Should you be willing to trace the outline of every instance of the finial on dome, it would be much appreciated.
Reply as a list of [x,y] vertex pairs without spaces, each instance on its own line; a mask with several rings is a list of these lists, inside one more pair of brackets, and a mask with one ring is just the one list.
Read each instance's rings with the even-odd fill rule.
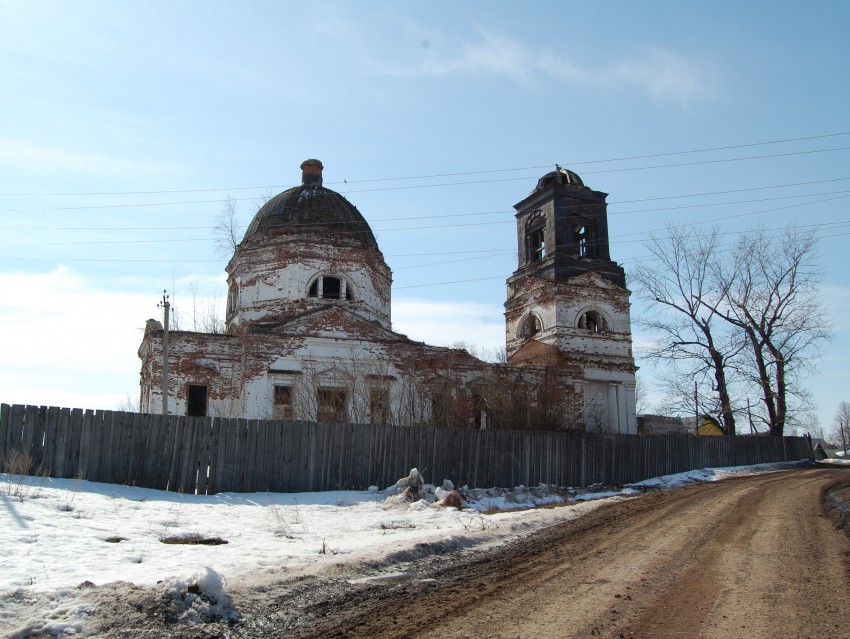
[[302,184],[317,184],[321,186],[323,181],[322,175],[323,167],[322,162],[316,159],[307,159],[302,163],[300,167],[302,170]]

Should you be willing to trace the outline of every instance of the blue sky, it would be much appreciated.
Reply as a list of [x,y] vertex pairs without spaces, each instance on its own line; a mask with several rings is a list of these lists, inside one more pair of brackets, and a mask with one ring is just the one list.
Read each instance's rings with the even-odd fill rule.
[[[505,280],[516,267],[513,207],[555,163],[572,168],[594,189],[608,192],[612,256],[626,268],[647,256],[645,238],[668,222],[720,224],[731,240],[755,226],[819,225],[823,307],[834,327],[834,339],[821,358],[819,374],[808,379],[822,426],[828,427],[839,401],[850,400],[850,283],[850,137],[848,77],[850,6],[844,2],[783,3],[391,2],[0,2],[0,388],[2,401],[109,408],[138,390],[137,348],[145,318],[157,316],[156,302],[167,287],[185,318],[192,298],[224,298],[224,260],[216,254],[211,229],[226,197],[238,200],[241,222],[247,225],[256,199],[299,182],[301,160],[314,156],[325,163],[325,184],[345,194],[369,220],[393,273],[395,329],[433,343],[464,341],[489,349],[502,344]],[[651,365],[638,361],[651,386]]]

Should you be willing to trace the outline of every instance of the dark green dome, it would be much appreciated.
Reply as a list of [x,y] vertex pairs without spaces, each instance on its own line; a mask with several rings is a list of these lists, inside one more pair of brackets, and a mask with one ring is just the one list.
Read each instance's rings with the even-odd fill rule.
[[580,177],[574,172],[568,169],[556,165],[556,170],[548,173],[540,178],[535,188],[532,193],[553,185],[567,185],[576,187],[587,188]]
[[339,193],[322,186],[322,162],[312,159],[302,163],[302,184],[284,191],[269,200],[258,210],[246,231],[243,242],[249,242],[259,238],[275,235],[322,235],[354,241],[366,248],[377,249],[377,243],[369,225],[354,205]]

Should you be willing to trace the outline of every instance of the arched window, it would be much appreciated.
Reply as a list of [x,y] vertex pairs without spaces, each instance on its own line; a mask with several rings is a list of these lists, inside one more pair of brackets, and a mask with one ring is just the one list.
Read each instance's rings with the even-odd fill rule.
[[579,218],[575,222],[572,228],[573,244],[573,249],[574,254],[580,257],[596,256],[597,252],[596,231],[595,224],[592,220]]
[[354,298],[350,287],[345,279],[334,276],[318,276],[311,284],[308,289],[308,297],[327,299],[343,299],[351,301]]
[[537,316],[531,313],[523,322],[519,332],[521,337],[529,338],[539,333],[542,328],[542,324]]
[[591,310],[584,313],[580,316],[578,323],[578,328],[593,333],[600,333],[608,331],[608,326],[604,316],[600,312]]
[[230,288],[228,296],[228,312],[233,313],[236,311],[238,303],[238,290],[237,286],[234,282]]
[[545,218],[540,211],[536,211],[530,218],[527,224],[525,240],[526,244],[526,258],[528,262],[537,262],[543,260],[547,253],[545,242]]
[[582,257],[588,255],[588,244],[587,240],[588,238],[587,227],[582,224],[574,226],[574,236],[578,245],[578,255]]

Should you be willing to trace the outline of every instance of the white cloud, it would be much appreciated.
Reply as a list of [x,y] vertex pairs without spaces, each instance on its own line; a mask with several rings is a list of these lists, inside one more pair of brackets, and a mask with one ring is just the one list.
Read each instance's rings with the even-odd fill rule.
[[523,85],[554,80],[584,88],[617,88],[638,89],[653,99],[675,101],[685,105],[711,98],[714,92],[712,73],[708,66],[679,53],[657,46],[638,49],[626,58],[605,63],[589,64],[569,59],[547,50],[536,50],[515,39],[492,33],[481,33],[480,39],[474,42],[464,42],[453,54],[441,58],[431,57],[415,68],[381,67],[384,72],[396,75],[414,74],[440,76],[477,74],[502,77]]
[[4,292],[3,305],[0,309],[0,383],[3,402],[61,405],[88,408],[111,408],[128,394],[138,394],[138,361],[134,352],[141,339],[144,320],[156,313],[155,302],[151,295],[103,290],[66,268],[60,267],[48,273],[0,273],[0,289]]
[[[45,273],[0,272],[0,289],[4,294],[0,309],[0,402],[90,408],[111,409],[128,396],[137,398],[139,390],[139,361],[136,354],[146,319],[161,316],[156,306],[155,286],[134,285],[132,290],[110,290],[64,266]],[[504,346],[504,326],[501,306],[403,299],[393,304],[394,328],[414,339],[437,345],[450,345],[461,341],[488,354]],[[223,293],[211,293],[221,289],[219,278],[192,277],[176,282],[179,294],[172,300],[186,323],[191,323],[192,296],[190,291],[192,282],[197,282],[198,306],[223,302]]]
[[394,301],[392,309],[394,330],[407,335],[412,339],[435,345],[447,346],[461,342],[471,346],[486,354],[505,347],[505,331],[503,309],[499,305],[442,301],[429,301],[414,299],[402,299]]
[[603,77],[610,85],[630,85],[643,90],[653,99],[678,101],[684,105],[705,100],[711,97],[713,91],[710,71],[704,66],[680,54],[658,47],[652,47],[640,52],[630,59],[617,62],[603,73]]
[[41,172],[52,171],[75,174],[94,174],[100,176],[163,176],[186,173],[182,167],[169,163],[162,163],[154,161],[144,161],[111,155],[77,150],[71,150],[37,145],[6,138],[0,138],[0,165],[18,169],[23,168],[37,170]]
[[452,59],[432,62],[425,65],[422,71],[436,75],[463,74],[485,74],[505,77],[517,82],[528,82],[535,71],[539,69],[539,63],[535,56],[516,41],[497,35],[483,34],[483,41],[474,43],[465,43],[460,53]]

